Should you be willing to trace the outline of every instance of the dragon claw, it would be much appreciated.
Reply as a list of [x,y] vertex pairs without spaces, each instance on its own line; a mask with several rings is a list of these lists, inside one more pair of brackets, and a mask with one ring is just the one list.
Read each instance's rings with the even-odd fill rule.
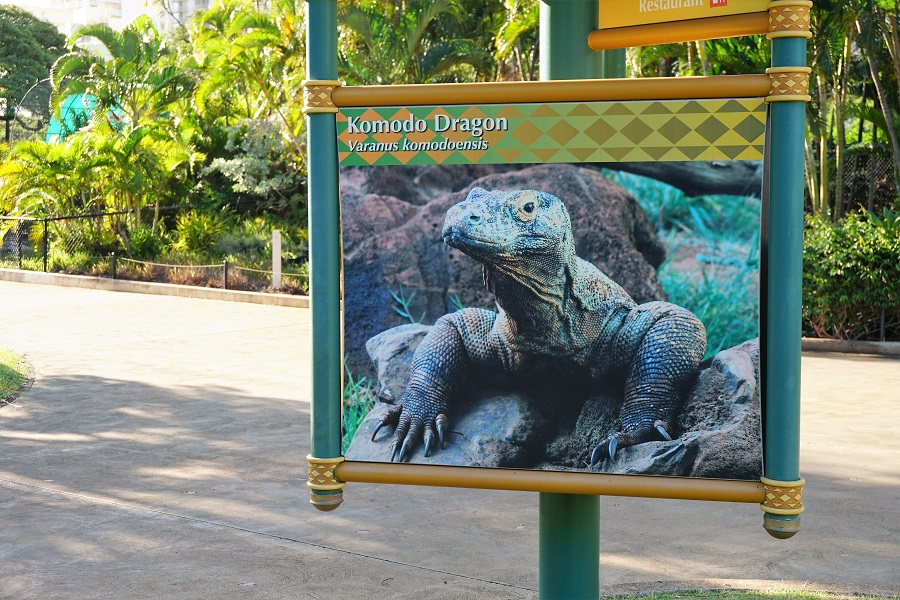
[[397,441],[396,441],[392,443],[391,448],[391,455],[390,462],[392,463],[394,462],[398,452],[398,445]]
[[435,436],[434,431],[430,424],[425,427],[424,437],[425,451],[425,456],[428,457],[432,448],[434,444],[434,440]]
[[591,454],[590,463],[589,467],[592,467],[607,459],[614,460],[616,451],[618,447],[618,434],[611,436],[606,440],[595,446]]
[[439,444],[441,449],[445,449],[446,445],[447,432],[449,425],[449,418],[444,414],[438,414],[435,420],[435,426],[437,433]]
[[666,425],[663,421],[657,421],[653,424],[656,430],[662,437],[666,441],[672,441],[672,436],[668,433]]
[[603,460],[602,454],[603,448],[603,444],[598,444],[593,450],[591,454],[589,467],[593,467],[596,463],[597,464]]
[[400,449],[399,453],[398,462],[404,462],[408,459],[412,452],[412,445],[409,441],[413,438],[408,437],[403,443]]
[[615,455],[619,446],[624,447],[655,440],[657,435],[660,440],[669,441],[673,439],[668,431],[668,424],[662,420],[656,420],[652,427],[648,426],[625,432],[617,432],[593,448],[590,459],[589,467],[591,468],[607,459],[611,461],[615,460]]
[[374,443],[375,438],[382,427],[390,425],[397,425],[404,405],[400,402],[399,404],[392,406],[386,413],[382,415],[380,422],[376,427],[372,435],[371,439]]

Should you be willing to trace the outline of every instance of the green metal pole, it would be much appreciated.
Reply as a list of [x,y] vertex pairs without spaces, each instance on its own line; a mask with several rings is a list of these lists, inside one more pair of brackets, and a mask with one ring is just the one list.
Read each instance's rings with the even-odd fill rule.
[[539,507],[539,596],[542,600],[559,599],[599,599],[599,500],[598,496],[549,493],[541,493]]
[[601,78],[605,79],[626,78],[626,50],[624,49],[615,49],[602,51],[598,53],[602,56],[602,74]]
[[[572,599],[599,599],[599,500],[596,496],[547,493],[540,493],[539,552],[539,597],[544,600],[563,598]],[[587,45],[588,35],[598,24],[597,0],[542,0],[540,7],[540,76],[541,80],[582,79],[624,76],[624,51],[614,51],[605,54],[592,52]]]
[[[786,482],[799,481],[800,374],[803,229],[805,102],[791,100],[771,102],[768,208],[769,227],[766,254],[766,299],[768,303],[766,345],[766,393],[764,468],[766,478]],[[806,38],[775,38],[772,42],[772,67],[804,67],[806,63]],[[799,515],[767,515],[764,526],[775,537],[788,537],[798,530]]]
[[[340,271],[341,265],[338,158],[335,113],[312,113],[307,116],[308,152],[307,156],[310,272],[310,303],[312,331],[311,455],[318,458],[340,457],[342,373],[340,290]],[[337,80],[337,0],[307,0],[307,79],[312,80]],[[320,508],[333,507],[340,503],[341,490],[312,492],[311,500]]]
[[596,0],[541,0],[540,9],[540,80],[567,79],[586,79],[601,78],[604,73],[604,54],[591,51],[587,43],[588,35],[598,24],[598,4]]

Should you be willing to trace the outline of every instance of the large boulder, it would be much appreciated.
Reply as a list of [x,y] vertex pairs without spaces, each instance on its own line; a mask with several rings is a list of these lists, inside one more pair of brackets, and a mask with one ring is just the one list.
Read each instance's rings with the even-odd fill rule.
[[[639,302],[666,299],[655,272],[666,256],[664,248],[635,198],[594,170],[570,165],[537,165],[523,168],[469,165],[452,166],[358,167],[342,169],[341,182],[344,266],[345,358],[353,374],[374,376],[364,349],[366,341],[383,331],[411,320],[429,324],[458,305],[493,308],[495,300],[483,286],[481,265],[443,243],[440,233],[448,207],[462,200],[474,186],[490,189],[532,189],[546,191],[561,198],[569,210],[578,255],[601,269]],[[401,316],[395,309],[401,308],[400,297],[409,306],[408,316]]]
[[[446,448],[426,457],[420,443],[410,461],[415,463],[565,470],[585,470],[591,449],[617,427],[621,395],[608,391],[598,394],[582,383],[553,382],[545,387],[535,382],[520,383],[500,376],[480,378],[456,396],[450,416],[452,434]],[[677,426],[672,441],[647,443],[619,449],[615,460],[596,465],[592,470],[597,472],[744,479],[758,479],[761,473],[761,415],[759,389],[759,340],[752,340],[718,354],[701,367],[677,417]],[[363,421],[345,456],[351,460],[390,461],[391,428],[383,428],[373,442],[372,435],[391,403],[399,401],[408,380],[412,354],[430,327],[406,326],[384,332],[370,342],[369,347],[379,375],[378,388],[383,401]]]

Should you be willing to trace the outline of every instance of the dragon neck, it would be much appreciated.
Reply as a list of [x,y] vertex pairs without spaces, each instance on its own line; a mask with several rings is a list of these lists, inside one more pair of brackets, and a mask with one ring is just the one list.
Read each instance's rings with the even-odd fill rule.
[[496,261],[491,264],[484,264],[485,285],[494,295],[498,305],[515,324],[517,331],[521,334],[533,333],[537,335],[545,335],[559,330],[567,315],[566,303],[571,296],[569,272],[569,260],[574,260],[574,251],[570,257],[552,256],[536,257],[531,260]]

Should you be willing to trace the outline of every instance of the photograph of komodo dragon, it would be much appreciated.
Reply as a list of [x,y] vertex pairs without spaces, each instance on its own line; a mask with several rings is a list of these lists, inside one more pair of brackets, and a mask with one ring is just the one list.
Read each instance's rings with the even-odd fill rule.
[[618,412],[619,430],[611,432],[590,452],[590,466],[615,460],[617,449],[652,441],[668,440],[685,390],[694,380],[707,346],[705,327],[693,313],[670,302],[657,301],[636,304],[623,288],[590,263],[577,256],[568,212],[562,200],[551,194],[536,190],[492,191],[474,187],[465,199],[448,209],[441,234],[445,243],[482,264],[484,283],[495,299],[499,312],[467,307],[439,318],[415,351],[408,384],[400,402],[385,412],[371,439],[385,426],[396,426],[390,442],[390,461],[407,461],[416,445],[423,444],[426,456],[444,446],[449,438],[454,394],[477,372],[500,372],[512,378],[586,379],[601,387],[620,386],[622,397]]

